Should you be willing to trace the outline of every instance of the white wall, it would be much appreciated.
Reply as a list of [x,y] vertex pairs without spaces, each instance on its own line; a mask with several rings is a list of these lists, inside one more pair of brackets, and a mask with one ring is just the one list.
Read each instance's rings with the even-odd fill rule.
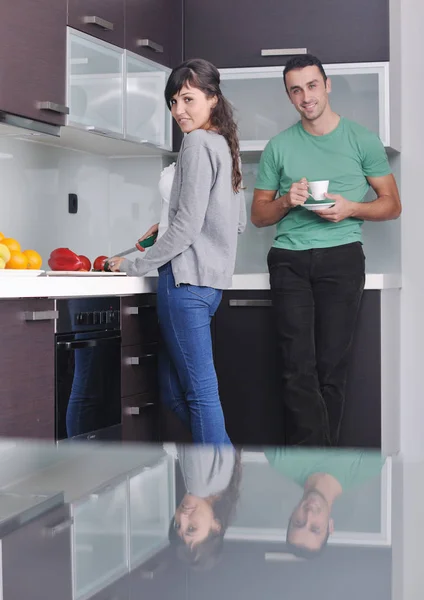
[[[110,159],[11,137],[0,137],[0,172],[1,190],[0,213],[0,229],[6,236],[18,239],[24,248],[33,248],[40,252],[43,258],[43,267],[48,269],[47,260],[52,249],[59,247],[69,247],[79,254],[85,254],[92,260],[99,254],[109,255],[126,248],[136,241],[150,224],[151,219],[160,211],[160,200],[157,190],[157,184],[162,166],[162,158]],[[68,193],[78,193],[79,209],[77,214],[68,214]]]
[[[424,381],[422,376],[424,353],[423,349],[424,331],[424,270],[423,266],[424,250],[424,193],[420,187],[424,170],[424,136],[423,115],[421,104],[424,97],[424,69],[423,56],[420,44],[424,19],[424,0],[401,0],[400,56],[402,101],[401,112],[402,136],[402,152],[401,157],[403,214],[401,219],[402,233],[402,274],[403,284],[401,304],[401,450],[407,454],[424,453]],[[395,0],[394,5],[398,5],[399,0]]]

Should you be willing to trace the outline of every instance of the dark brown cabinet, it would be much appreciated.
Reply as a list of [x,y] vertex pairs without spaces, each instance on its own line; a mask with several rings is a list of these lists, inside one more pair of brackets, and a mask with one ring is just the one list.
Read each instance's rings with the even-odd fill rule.
[[156,294],[141,294],[121,298],[121,332],[122,338],[121,361],[122,432],[123,441],[153,442],[159,440],[159,403],[157,366],[159,331],[156,310]]
[[125,0],[125,16],[126,22],[125,47],[129,50],[153,61],[172,67],[180,63],[182,59],[183,41],[183,0]]
[[124,47],[124,0],[68,0],[68,25],[73,28],[76,29],[120,47]]
[[71,547],[71,524],[68,505],[49,512],[38,519],[22,527],[2,540],[2,574],[3,590],[2,599],[7,600],[41,600],[72,599],[72,570]]
[[66,105],[66,0],[20,0],[16,2],[2,2],[0,10],[0,110],[16,115],[60,126],[65,123]]
[[[291,425],[290,416],[286,414],[279,378],[278,355],[270,291],[225,291],[215,319],[215,362],[219,384],[220,396],[225,416],[228,433],[233,443],[244,445],[283,445],[290,436]],[[346,400],[339,445],[343,447],[381,448],[381,370],[380,291],[369,290],[364,293],[353,344],[346,394]]]
[[54,325],[55,313],[53,300],[45,299],[14,299],[12,300],[0,300],[0,328],[1,334],[0,361],[0,389],[1,405],[0,436],[54,439]]
[[215,0],[185,0],[184,24],[185,40],[185,58],[201,57],[211,61],[219,67],[245,67],[281,65],[287,61],[288,56],[261,56],[262,50],[282,50],[304,48],[319,57],[323,63],[369,62],[389,60],[389,0],[356,0],[352,2],[337,0],[303,0],[264,0],[257,2]]

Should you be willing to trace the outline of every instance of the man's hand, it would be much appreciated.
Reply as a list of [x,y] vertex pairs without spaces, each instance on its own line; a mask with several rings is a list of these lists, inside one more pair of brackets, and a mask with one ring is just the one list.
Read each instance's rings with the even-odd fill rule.
[[306,178],[302,178],[299,182],[294,182],[291,186],[289,192],[283,197],[285,198],[284,205],[288,209],[303,205],[309,197],[308,184]]
[[353,202],[346,199],[342,196],[338,194],[328,194],[328,193],[324,195],[330,200],[334,200],[335,202],[334,206],[325,209],[314,211],[317,215],[326,220],[335,223],[337,223],[345,219],[353,216],[354,209],[356,203]]

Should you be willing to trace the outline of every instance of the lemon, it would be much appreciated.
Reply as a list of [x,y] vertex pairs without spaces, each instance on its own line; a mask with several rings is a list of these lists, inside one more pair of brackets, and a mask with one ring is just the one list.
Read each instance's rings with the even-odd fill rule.
[[[11,253],[8,247],[4,244],[0,243],[0,258],[6,263],[10,260],[11,254]],[[3,268],[5,267],[0,267]]]

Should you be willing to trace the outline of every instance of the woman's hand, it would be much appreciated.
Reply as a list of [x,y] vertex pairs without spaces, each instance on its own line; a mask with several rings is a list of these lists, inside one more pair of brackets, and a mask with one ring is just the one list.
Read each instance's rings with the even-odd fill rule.
[[121,270],[120,269],[120,267],[124,259],[124,257],[113,257],[109,259],[108,259],[107,263],[108,263],[109,270],[113,272]]
[[136,245],[137,249],[142,252],[144,252],[146,248],[141,247],[138,242],[141,242],[150,236],[158,232],[159,227],[159,223],[155,223],[157,224],[152,225],[148,230],[138,241]]

